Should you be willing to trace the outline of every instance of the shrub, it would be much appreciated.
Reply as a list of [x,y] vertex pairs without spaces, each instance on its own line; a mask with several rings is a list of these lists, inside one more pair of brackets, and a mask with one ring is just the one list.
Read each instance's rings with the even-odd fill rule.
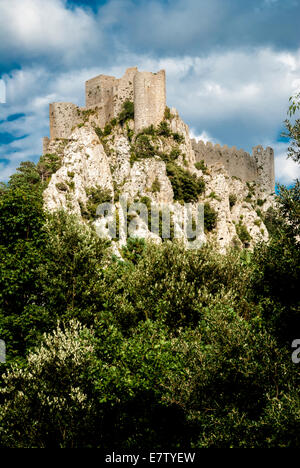
[[167,122],[166,121],[162,121],[158,126],[157,130],[157,134],[160,136],[168,137],[171,136],[171,130]]
[[96,133],[99,139],[100,141],[103,136],[103,132],[101,128],[97,127],[95,129],[95,133]]
[[86,189],[86,192],[88,199],[86,207],[87,211],[89,215],[89,218],[94,218],[96,215],[97,208],[100,204],[108,202],[112,202],[112,194],[110,190],[108,189],[104,189],[98,186],[96,187],[91,187]]
[[200,160],[202,161],[199,161],[194,164],[196,169],[199,170],[201,170],[204,174],[208,174],[208,169],[206,165],[205,164],[204,160]]
[[156,177],[152,184],[151,189],[153,193],[160,192],[161,186],[160,181],[159,183],[158,177]]
[[172,185],[175,200],[187,202],[194,202],[198,200],[199,195],[203,193],[205,189],[205,183],[202,178],[198,178],[193,174],[188,171],[181,168],[181,167],[174,163],[169,162],[166,167],[167,171],[167,174]]
[[234,194],[230,194],[229,197],[229,203],[231,209],[236,203],[237,201],[237,196]]
[[62,164],[62,157],[57,154],[53,153],[49,154],[42,155],[37,165],[37,170],[41,178],[42,182],[46,180],[51,177],[51,175],[57,172],[60,168]]
[[119,124],[123,126],[126,121],[132,119],[134,119],[134,103],[131,101],[127,100],[123,103],[121,111],[119,114],[118,119]]
[[112,125],[109,123],[105,125],[103,132],[103,136],[109,136],[111,133],[112,129]]
[[171,113],[171,111],[169,107],[167,106],[166,106],[164,114],[164,119],[167,120],[171,120],[173,117]]
[[263,206],[266,201],[266,199],[257,199],[257,205],[261,207],[262,206]]
[[134,145],[132,145],[132,157],[131,161],[133,162],[138,160],[141,159],[150,158],[154,156],[155,156],[156,152],[154,147],[148,135],[144,134],[140,134],[137,138]]
[[247,243],[251,242],[251,237],[245,225],[240,220],[238,224],[236,224],[236,231],[239,238],[244,245],[249,244]]
[[217,221],[217,212],[211,207],[209,203],[205,203],[204,206],[204,225],[205,231],[210,232],[216,227]]
[[183,135],[179,134],[178,132],[174,132],[173,134],[172,132],[172,136],[174,140],[174,141],[180,144],[180,143],[184,143],[185,140]]
[[60,183],[56,183],[56,187],[59,191],[66,192],[68,190],[68,186],[64,183],[62,182],[58,182]]

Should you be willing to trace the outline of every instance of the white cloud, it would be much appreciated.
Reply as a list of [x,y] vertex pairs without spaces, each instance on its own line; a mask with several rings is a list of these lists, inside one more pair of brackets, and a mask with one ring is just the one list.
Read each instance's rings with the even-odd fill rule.
[[6,85],[4,81],[5,80],[0,79],[0,104],[2,103],[6,103]]
[[291,185],[297,178],[300,179],[300,165],[296,163],[290,158],[287,159],[287,153],[288,143],[277,143],[274,145],[275,155],[275,172],[277,180],[281,183],[287,185]]
[[59,63],[69,64],[85,53],[87,47],[95,41],[100,47],[101,41],[101,34],[94,17],[82,8],[76,8],[72,10],[66,8],[65,0],[0,0],[0,54],[3,60],[20,60],[24,62],[27,58],[34,60],[51,57]]

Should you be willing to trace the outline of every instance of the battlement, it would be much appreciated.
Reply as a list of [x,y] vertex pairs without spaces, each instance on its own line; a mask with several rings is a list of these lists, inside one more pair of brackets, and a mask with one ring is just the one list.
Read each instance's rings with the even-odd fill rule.
[[234,146],[230,148],[226,145],[222,146],[218,144],[206,143],[200,140],[198,142],[192,138],[192,146],[195,153],[196,161],[203,161],[209,166],[220,162],[231,177],[237,177],[246,182],[251,182],[255,181],[260,185],[261,189],[269,193],[273,193],[275,188],[274,161],[274,153],[273,149],[269,147],[265,149],[260,145],[253,148],[252,155],[242,149],[238,149]]

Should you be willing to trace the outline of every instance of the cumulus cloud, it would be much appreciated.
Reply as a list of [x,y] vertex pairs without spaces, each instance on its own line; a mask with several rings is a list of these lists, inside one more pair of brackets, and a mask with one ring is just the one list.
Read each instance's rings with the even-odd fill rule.
[[298,26],[300,11],[300,4],[298,0],[288,0],[273,2],[262,0],[241,1],[233,0],[173,0],[169,2],[154,0],[142,0],[138,2],[131,0],[110,0],[99,12],[99,18],[108,18],[122,40],[122,44],[126,44],[137,52],[145,52],[158,55],[165,54],[172,55],[183,54],[196,55],[210,53],[212,49],[218,48],[222,50],[247,46],[271,46],[277,49],[299,48]]
[[93,15],[81,8],[67,9],[65,0],[53,0],[49,1],[41,0],[0,0],[0,53],[2,65],[16,63],[21,64],[39,61],[45,63],[50,61],[52,66],[59,67],[72,66],[85,56],[87,51],[99,50],[104,44],[101,29],[97,28],[97,23]]

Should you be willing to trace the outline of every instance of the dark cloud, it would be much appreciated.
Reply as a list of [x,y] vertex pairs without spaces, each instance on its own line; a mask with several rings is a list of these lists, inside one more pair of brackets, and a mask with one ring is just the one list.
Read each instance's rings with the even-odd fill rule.
[[294,50],[299,47],[300,39],[298,32],[300,13],[300,0],[174,0],[170,1],[156,0],[97,0],[91,1],[39,0],[0,0],[0,54],[3,70],[36,63],[43,64],[54,69],[62,69],[66,67],[91,66],[96,63],[107,65],[112,64],[128,51],[139,54],[150,54],[155,57],[168,56],[203,56],[213,51],[224,51],[236,48],[271,47],[278,50]]

